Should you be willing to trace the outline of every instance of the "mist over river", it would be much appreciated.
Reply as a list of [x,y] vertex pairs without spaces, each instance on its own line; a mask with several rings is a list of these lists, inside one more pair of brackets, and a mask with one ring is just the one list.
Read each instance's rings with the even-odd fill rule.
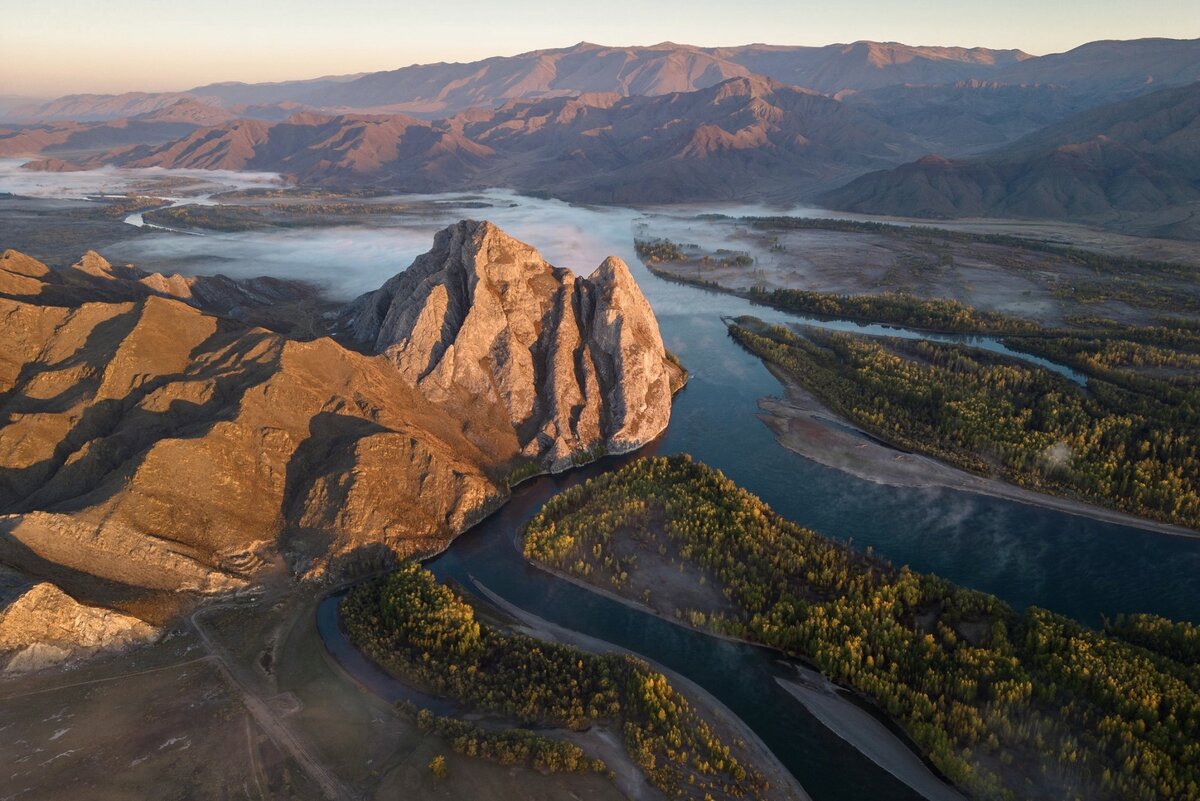
[[[381,216],[362,224],[195,235],[155,231],[101,249],[106,258],[146,269],[245,277],[267,275],[312,281],[340,300],[374,289],[429,248],[434,232],[463,217],[490,219],[512,235],[535,246],[552,263],[587,275],[610,253],[626,260],[656,312],[665,341],[692,373],[688,388],[677,397],[668,431],[655,448],[661,453],[686,452],[720,469],[785,515],[828,535],[873,549],[894,562],[937,573],[966,586],[995,593],[1017,607],[1036,604],[1096,625],[1102,616],[1139,610],[1200,622],[1200,540],[1158,533],[966,492],[881,485],[826,467],[784,449],[758,417],[757,400],[782,390],[760,362],[729,339],[721,316],[750,313],[776,321],[798,319],[730,295],[659,279],[641,265],[634,248],[634,237],[665,237],[711,249],[749,247],[730,224],[696,218],[703,213],[819,215],[812,209],[775,209],[754,205],[712,205],[647,209],[578,206],[496,190],[476,193],[386,198],[392,202],[410,202],[420,213]],[[188,196],[207,202],[220,191],[273,186],[277,177],[263,173],[107,169],[63,174],[30,173],[0,160],[0,191],[66,198],[132,191],[152,192],[165,181],[184,203]]]
[[[759,417],[758,399],[782,390],[760,361],[730,340],[721,317],[751,313],[777,322],[798,319],[730,295],[659,279],[635,256],[634,239],[664,237],[714,250],[751,248],[734,225],[696,216],[704,214],[779,214],[781,210],[748,205],[639,209],[577,206],[490,190],[482,193],[388,198],[389,202],[412,203],[413,214],[375,215],[354,225],[197,234],[150,229],[100,250],[106,258],[147,270],[246,277],[264,275],[311,281],[344,301],[377,287],[429,248],[434,232],[464,217],[489,219],[512,235],[537,247],[550,262],[587,275],[609,254],[626,260],[657,314],[664,339],[691,372],[690,384],[676,399],[669,429],[647,452],[687,452],[713,466],[802,524],[921,571],[935,572],[965,586],[994,593],[1018,608],[1036,604],[1096,625],[1106,615],[1140,610],[1200,622],[1200,541],[956,490],[888,486],[857,478],[784,449]],[[616,464],[608,459],[580,471],[527,483],[514,502],[462,538],[430,567],[468,587],[476,579],[507,601],[555,622],[636,651],[686,675],[722,700],[750,725],[817,800],[915,798],[914,793],[835,736],[772,680],[788,672],[771,652],[698,634],[564,582],[526,564],[512,545],[516,528],[555,490]],[[30,174],[0,160],[0,191],[63,199],[136,191],[181,202],[215,203],[223,190],[273,186],[278,177],[260,174],[101,170],[83,173]],[[789,209],[787,214],[816,215],[812,209]],[[325,621],[326,635],[335,635],[337,626]]]

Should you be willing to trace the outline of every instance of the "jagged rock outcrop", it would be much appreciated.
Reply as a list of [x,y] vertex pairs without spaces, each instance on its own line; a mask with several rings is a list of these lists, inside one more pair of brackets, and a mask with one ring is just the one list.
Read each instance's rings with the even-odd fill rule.
[[113,650],[156,639],[161,631],[134,616],[99,607],[81,604],[49,582],[33,583],[16,573],[0,566],[0,673],[24,672],[54,665],[75,657],[90,655],[103,650]]
[[[174,614],[189,595],[239,591],[281,562],[302,575],[435,551],[505,499],[513,470],[565,466],[575,459],[637,447],[663,430],[682,371],[666,355],[652,311],[623,264],[610,258],[587,280],[548,265],[531,249],[487,224],[461,222],[438,235],[434,248],[410,270],[352,306],[357,331],[372,330],[370,354],[351,349],[326,336],[304,342],[212,312],[233,300],[269,303],[270,293],[251,282],[229,282],[227,296],[213,292],[214,280],[171,278],[113,266],[93,253],[62,271],[10,250],[0,257],[0,534],[0,564],[28,578],[28,587],[0,599],[0,654],[20,654],[16,667],[37,668],[105,643],[133,643]],[[58,636],[28,640],[39,625]]]
[[0,282],[21,295],[0,291],[0,559],[0,563],[53,583],[81,602],[137,612],[156,594],[223,592],[243,586],[282,552],[297,571],[342,555],[381,547],[403,556],[440,547],[503,497],[504,488],[491,474],[505,469],[518,456],[512,448],[482,448],[462,436],[463,423],[427,401],[385,358],[361,355],[325,338],[302,342],[205,312],[175,298],[146,293],[134,300],[48,305],[45,296],[58,287],[78,301],[74,279],[12,252],[0,263]]
[[233,279],[223,275],[197,276],[145,272],[130,265],[113,265],[94,251],[88,251],[67,270],[53,270],[24,254],[9,249],[0,255],[0,296],[54,306],[79,306],[85,303],[138,301],[152,295],[178,299],[205,311],[286,332],[303,322],[310,330],[317,316],[314,312],[322,305],[315,287],[304,283],[269,277]]
[[672,393],[683,383],[683,372],[665,350],[654,314],[623,261],[610,256],[586,279],[548,263],[530,246],[514,239],[489,222],[463,221],[438,233],[432,249],[379,289],[357,299],[342,313],[341,326],[357,344],[386,357],[434,403],[467,416],[483,415],[493,421],[507,421],[521,453],[556,471],[569,466],[582,454],[631,451],[656,437],[668,423]]

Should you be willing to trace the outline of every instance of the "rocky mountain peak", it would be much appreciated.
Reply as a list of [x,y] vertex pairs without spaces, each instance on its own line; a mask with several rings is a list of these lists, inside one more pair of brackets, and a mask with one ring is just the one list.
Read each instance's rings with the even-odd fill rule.
[[463,221],[437,234],[433,247],[407,270],[343,310],[339,318],[356,349],[322,336],[303,341],[247,322],[261,311],[308,301],[278,279],[164,276],[112,264],[91,251],[69,268],[54,269],[12,250],[0,254],[0,339],[9,346],[0,362],[0,561],[16,578],[0,573],[0,672],[35,669],[108,648],[146,641],[194,595],[236,592],[272,570],[307,575],[378,566],[393,558],[433,552],[501,502],[513,477],[637,448],[662,432],[684,373],[665,351],[653,312],[625,263],[610,256],[587,279],[548,263],[533,248],[486,222]]
[[342,313],[342,329],[361,346],[384,355],[431,400],[444,406],[508,422],[522,454],[540,460],[550,469],[566,468],[583,453],[628,451],[641,446],[661,432],[669,417],[671,393],[682,384],[682,370],[667,356],[653,312],[625,263],[610,256],[586,279],[547,263],[534,248],[508,235],[490,222],[465,220],[438,232],[432,249],[379,289],[359,298]]
[[72,269],[88,276],[103,280],[117,280],[126,276],[118,276],[118,272],[128,272],[128,270],[121,270],[113,265],[94,250],[89,250],[76,262],[71,265]]
[[46,265],[24,254],[8,248],[0,257],[0,270],[25,277],[38,278],[45,276],[50,270]]

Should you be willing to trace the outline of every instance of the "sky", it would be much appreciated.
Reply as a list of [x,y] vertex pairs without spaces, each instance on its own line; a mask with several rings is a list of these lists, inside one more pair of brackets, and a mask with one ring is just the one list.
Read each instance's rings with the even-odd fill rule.
[[0,95],[47,97],[69,93],[182,90],[216,81],[276,81],[391,69],[415,63],[473,60],[589,41],[609,45],[647,45],[667,40],[705,46],[755,43],[818,45],[867,39],[911,44],[1018,48],[1034,54],[1057,53],[1096,39],[1149,37],[1200,38],[1200,0],[819,0],[589,0],[582,3],[517,0],[501,3],[472,0],[323,0],[208,0],[198,3],[163,0],[0,0]]

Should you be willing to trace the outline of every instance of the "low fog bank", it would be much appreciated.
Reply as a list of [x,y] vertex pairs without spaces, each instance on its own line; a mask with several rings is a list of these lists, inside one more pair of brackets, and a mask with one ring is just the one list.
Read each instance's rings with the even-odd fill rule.
[[[424,215],[364,216],[363,221],[339,227],[304,227],[231,233],[209,232],[198,234],[159,231],[105,247],[104,255],[115,262],[130,263],[147,270],[201,274],[221,273],[238,278],[266,275],[308,281],[324,288],[334,300],[346,300],[376,288],[429,248],[436,231],[462,218],[489,219],[513,236],[536,247],[548,261],[586,276],[608,255],[617,255],[631,266],[659,315],[729,312],[730,299],[716,296],[698,306],[696,301],[709,295],[688,289],[685,302],[678,288],[654,278],[641,266],[634,248],[634,237],[664,237],[700,244],[707,248],[746,248],[749,243],[731,241],[732,225],[694,219],[700,214],[765,215],[784,213],[779,209],[755,204],[710,204],[639,210],[629,208],[576,206],[561,201],[524,197],[503,189],[482,192],[439,195],[399,195],[389,200],[425,205],[430,211]],[[123,170],[112,168],[66,173],[33,172],[21,169],[22,159],[0,159],[0,191],[40,198],[75,199],[111,194],[146,194],[186,203],[211,204],[211,196],[221,192],[283,185],[277,174],[190,170]],[[788,209],[786,214],[820,214],[811,209]]]
[[121,169],[109,166],[92,170],[61,172],[47,172],[22,169],[27,159],[0,158],[0,192],[42,198],[68,199],[109,194],[141,194],[157,196],[203,197],[220,192],[286,185],[284,179],[276,173],[262,172],[214,170],[169,170],[161,168]]

